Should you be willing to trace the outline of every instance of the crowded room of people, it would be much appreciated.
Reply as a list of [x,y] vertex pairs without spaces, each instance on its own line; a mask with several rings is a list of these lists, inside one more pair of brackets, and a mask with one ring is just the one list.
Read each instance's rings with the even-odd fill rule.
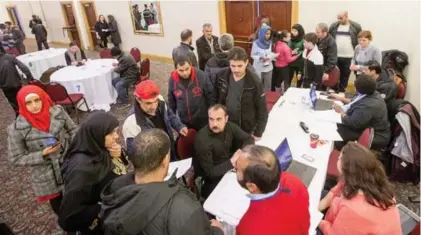
[[0,1],[0,211],[0,235],[314,235],[420,235],[420,1],[305,1],[242,1],[202,0],[198,1],[138,0],[105,1],[101,0]]

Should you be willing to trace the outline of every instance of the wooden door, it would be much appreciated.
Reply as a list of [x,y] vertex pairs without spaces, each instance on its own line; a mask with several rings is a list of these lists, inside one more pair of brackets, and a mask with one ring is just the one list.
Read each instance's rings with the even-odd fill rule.
[[60,3],[62,4],[63,16],[64,16],[66,25],[63,28],[63,30],[66,30],[68,34],[71,41],[74,42],[80,47],[80,40],[79,33],[77,29],[76,20],[74,14],[73,7],[72,3]]
[[270,17],[271,25],[272,28],[277,31],[286,30],[290,31],[291,29],[291,15],[292,5],[291,1],[260,1],[258,2],[259,6],[259,14],[262,15],[266,15]]
[[9,7],[7,7],[7,11],[12,25],[14,25],[18,26],[18,27],[25,37],[25,35],[19,16],[16,7],[12,6]]
[[235,46],[239,46],[244,48],[249,55],[251,50],[252,43],[248,41],[248,37],[253,33],[254,21],[255,16],[256,18],[256,2],[252,1],[225,1],[226,16],[226,20],[227,32],[233,35],[235,42]]
[[86,24],[86,29],[89,37],[90,45],[90,49],[94,49],[97,43],[96,36],[95,25],[97,21],[97,16],[94,3],[92,2],[81,2],[82,7],[84,15],[84,19]]

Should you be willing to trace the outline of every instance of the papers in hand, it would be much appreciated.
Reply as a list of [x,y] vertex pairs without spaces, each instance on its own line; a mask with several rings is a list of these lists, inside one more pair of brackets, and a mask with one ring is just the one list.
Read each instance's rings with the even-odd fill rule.
[[164,178],[165,181],[170,179],[170,178],[177,169],[176,176],[177,179],[184,175],[191,167],[192,163],[192,158],[182,160],[173,162],[172,161],[169,165],[168,175]]

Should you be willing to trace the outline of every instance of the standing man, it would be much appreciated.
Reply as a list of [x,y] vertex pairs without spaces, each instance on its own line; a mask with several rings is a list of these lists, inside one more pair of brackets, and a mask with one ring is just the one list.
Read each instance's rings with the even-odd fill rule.
[[132,149],[133,138],[139,134],[142,131],[154,128],[160,129],[166,132],[170,139],[171,143],[171,161],[176,160],[175,145],[173,129],[183,136],[187,136],[188,130],[176,115],[168,107],[166,103],[160,94],[160,90],[157,84],[152,80],[147,80],[137,84],[134,95],[135,97],[134,107],[129,112],[129,114],[123,124],[122,131],[123,137],[124,137],[129,155],[133,154]]
[[202,27],[203,31],[203,35],[198,39],[196,41],[196,47],[198,51],[199,64],[199,68],[203,71],[204,71],[206,63],[212,56],[214,54],[221,51],[218,42],[218,37],[213,35],[212,34],[212,25],[209,23],[204,23]]
[[174,113],[177,113],[183,123],[188,127],[198,131],[206,125],[208,121],[207,114],[207,110],[211,104],[213,86],[210,82],[208,75],[204,72],[192,66],[191,62],[186,58],[178,57],[175,62],[176,70],[172,72],[169,80],[168,89],[168,102],[169,106]]
[[17,59],[15,56],[6,53],[3,47],[0,44],[0,86],[5,96],[16,113],[16,117],[19,115],[18,110],[19,110],[17,101],[16,96],[18,92],[22,86],[21,81],[21,77],[16,67],[17,66],[25,75],[27,80],[33,80],[33,77],[28,67]]
[[15,45],[17,49],[21,55],[26,53],[26,49],[24,44],[24,40],[25,38],[23,32],[16,26],[12,26],[11,29],[10,33],[11,33],[15,42]]
[[323,23],[319,23],[316,28],[316,34],[318,38],[318,43],[317,45],[320,52],[322,53],[324,61],[323,66],[323,73],[322,80],[324,81],[329,79],[329,74],[335,67],[337,63],[338,58],[337,51],[337,47],[335,39],[328,33],[328,28],[327,24]]
[[194,51],[194,48],[190,45],[192,45],[192,31],[188,29],[184,29],[180,34],[181,42],[179,46],[173,49],[172,56],[172,57],[174,61],[179,57],[187,57],[191,62],[194,67],[198,67],[198,64],[196,56],[193,51]]
[[119,73],[119,77],[113,79],[112,82],[113,87],[117,90],[118,95],[117,100],[118,108],[123,109],[130,106],[129,99],[127,92],[130,85],[135,83],[138,78],[139,74],[139,67],[134,59],[131,55],[127,53],[123,53],[118,47],[113,47],[111,50],[111,54],[114,58],[118,60],[118,63],[113,63],[114,68],[115,66],[114,72]]
[[254,141],[250,134],[245,132],[235,124],[228,121],[228,112],[225,106],[218,104],[209,108],[208,112],[209,118],[208,125],[203,128],[197,133],[194,144],[195,156],[193,163],[195,174],[202,177],[204,181],[202,189],[202,197],[207,198],[220,181],[225,173],[235,167],[239,153],[238,149],[250,144],[254,144]]
[[223,69],[216,75],[217,79],[214,92],[214,102],[228,106],[227,107],[230,121],[241,127],[241,129],[250,134],[254,137],[256,141],[260,139],[266,127],[268,117],[268,113],[265,94],[262,85],[261,81],[257,75],[247,68],[249,57],[244,49],[240,47],[233,47],[228,54],[228,59],[230,63],[230,68]]
[[358,33],[362,30],[360,24],[349,19],[347,11],[343,11],[338,14],[337,18],[337,22],[332,23],[329,29],[329,34],[336,40],[338,52],[338,60],[337,65],[340,71],[340,80],[338,86],[338,92],[345,92],[348,82],[350,73],[350,69],[351,61],[354,55],[354,50],[358,43]]
[[49,49],[49,46],[47,42],[47,32],[44,26],[45,25],[42,25],[41,21],[35,20],[35,24],[32,27],[32,31],[35,36],[36,42],[37,42],[37,46],[39,51],[42,50],[42,46],[43,44],[45,49]]

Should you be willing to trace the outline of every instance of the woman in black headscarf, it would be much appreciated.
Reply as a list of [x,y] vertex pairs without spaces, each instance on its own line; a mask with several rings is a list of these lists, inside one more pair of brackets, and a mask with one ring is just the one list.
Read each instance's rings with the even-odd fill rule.
[[82,124],[75,136],[64,159],[62,170],[65,187],[59,215],[59,224],[66,232],[74,232],[78,231],[83,235],[91,235],[102,234],[98,221],[100,194],[102,190],[110,181],[118,176],[126,173],[125,165],[128,163],[125,157],[125,153],[117,142],[118,136],[117,131],[119,123],[115,117],[102,111],[98,111],[89,116],[88,120]]
[[[299,24],[295,24],[292,26],[291,33],[291,39],[289,43],[288,42],[289,47],[293,50],[293,55],[300,54],[298,53],[303,53],[304,49],[304,40],[303,38],[305,34],[303,27]],[[295,74],[296,76],[297,74],[297,78],[300,77],[300,78],[297,82],[297,87],[301,87],[302,83],[303,80],[301,78],[303,74],[303,70],[304,62],[302,55],[299,58],[291,63],[290,64],[290,80],[291,82]]]

